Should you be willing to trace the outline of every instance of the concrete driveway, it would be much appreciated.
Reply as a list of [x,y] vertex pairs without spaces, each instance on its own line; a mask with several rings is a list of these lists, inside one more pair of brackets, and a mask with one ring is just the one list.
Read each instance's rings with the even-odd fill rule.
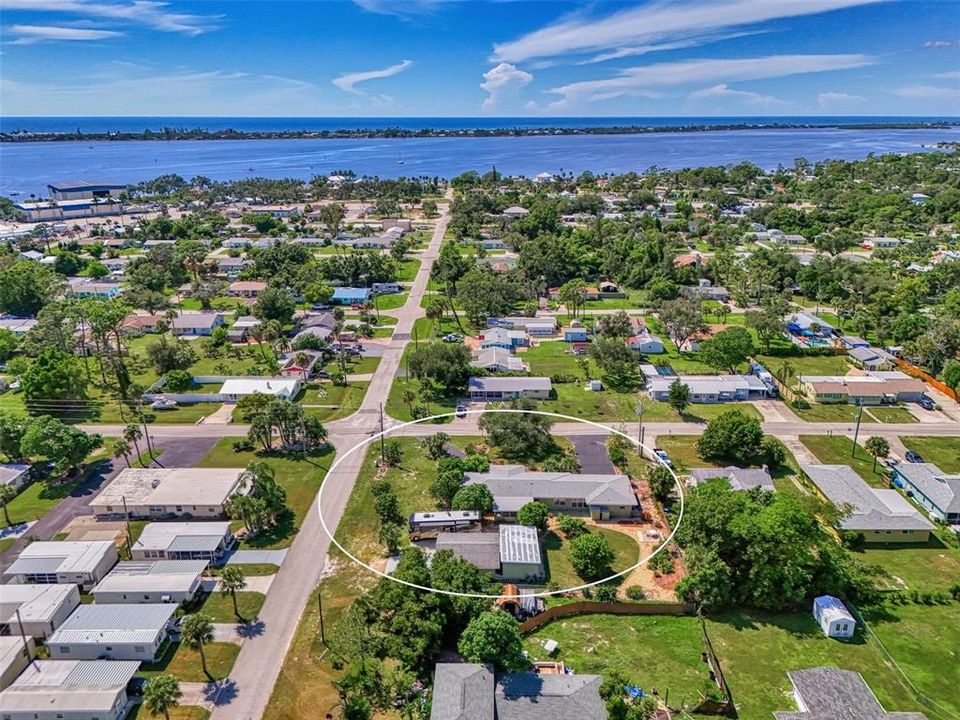
[[281,566],[287,554],[286,548],[279,550],[235,550],[229,557],[225,564],[273,564],[277,566]]

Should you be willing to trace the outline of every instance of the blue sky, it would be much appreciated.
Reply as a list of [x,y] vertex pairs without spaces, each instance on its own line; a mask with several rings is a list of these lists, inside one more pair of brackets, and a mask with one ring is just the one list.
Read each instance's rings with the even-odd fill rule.
[[960,0],[642,0],[638,2],[601,2],[422,0],[249,0],[191,2],[146,0],[0,0],[0,107],[5,115],[415,116],[538,115],[706,116],[710,115],[960,115]]

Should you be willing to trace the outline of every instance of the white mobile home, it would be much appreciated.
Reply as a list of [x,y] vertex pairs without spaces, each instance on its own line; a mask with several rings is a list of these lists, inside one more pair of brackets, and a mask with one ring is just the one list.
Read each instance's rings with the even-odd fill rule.
[[63,660],[77,659],[82,660],[108,659],[113,660],[135,660],[143,662],[152,662],[157,658],[168,637],[171,627],[171,619],[177,606],[171,603],[130,605],[119,604],[97,605],[82,605],[55,631],[46,644],[52,659]]
[[74,584],[44,584],[38,585],[9,584],[3,585],[2,600],[0,604],[0,635],[19,635],[21,622],[24,635],[42,638],[50,634],[65,621],[80,603],[79,588]]
[[208,564],[206,560],[156,560],[120,562],[91,592],[97,604],[122,604],[181,603],[190,601],[197,593],[201,585],[201,577]]
[[130,703],[126,691],[127,685],[139,667],[139,662],[83,661],[34,661],[7,689],[0,693],[0,717],[4,720],[119,720],[127,715]]
[[58,584],[76,584],[87,590],[97,583],[118,560],[117,550],[113,543],[108,541],[59,542],[47,541],[38,541],[26,546],[4,574],[22,583]]
[[181,517],[218,518],[224,515],[226,501],[235,494],[243,492],[243,470],[239,468],[126,468],[94,498],[90,505],[95,516],[123,515],[125,511],[132,517],[161,519],[167,517]]
[[134,560],[203,560],[214,563],[220,560],[227,551],[236,543],[228,522],[157,522],[148,524],[143,530],[140,537],[132,546],[131,553]]

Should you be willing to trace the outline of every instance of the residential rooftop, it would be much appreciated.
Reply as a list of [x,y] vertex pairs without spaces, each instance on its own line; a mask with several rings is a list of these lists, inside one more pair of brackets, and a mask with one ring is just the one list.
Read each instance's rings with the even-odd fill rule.
[[71,596],[76,596],[75,602],[79,602],[79,592],[76,585],[70,584],[7,584],[3,586],[3,597],[0,603],[0,624],[17,623],[17,610],[23,623],[48,623],[65,603],[71,602]]
[[28,575],[66,573],[80,574],[94,572],[107,553],[115,549],[111,541],[37,541],[26,546],[6,571],[6,575]]
[[800,711],[774,711],[776,720],[926,720],[926,715],[918,712],[886,712],[859,673],[832,667],[819,667],[808,669],[791,671],[787,674],[793,685],[795,698]]
[[208,565],[207,560],[148,560],[144,561],[128,561],[120,562],[91,590],[91,594],[117,592],[160,592],[164,591],[179,592],[189,592]]
[[716,478],[722,478],[728,481],[732,489],[743,491],[758,487],[767,491],[776,491],[771,475],[766,468],[740,468],[733,466],[729,466],[722,468],[694,468],[688,473],[697,484]]
[[139,537],[132,547],[133,551],[205,551],[212,552],[218,548],[222,539],[230,533],[230,523],[225,521],[205,522],[156,522],[147,524]]
[[125,468],[94,499],[90,504],[97,508],[109,506],[115,508],[113,512],[123,512],[124,498],[128,507],[135,505],[166,506],[211,506],[223,504],[237,489],[244,471],[240,468]]
[[117,711],[117,701],[124,695],[128,683],[139,667],[139,661],[81,660],[36,660],[7,689],[0,693],[0,713],[5,712],[27,715],[32,712],[43,717],[90,717]]
[[152,643],[174,614],[177,606],[172,603],[148,603],[142,604],[81,604],[50,637],[47,642],[52,645],[85,644],[127,644],[139,642]]

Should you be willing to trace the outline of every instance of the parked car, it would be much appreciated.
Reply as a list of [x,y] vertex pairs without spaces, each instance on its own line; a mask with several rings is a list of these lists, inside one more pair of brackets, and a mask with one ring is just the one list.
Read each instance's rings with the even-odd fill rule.
[[133,697],[141,697],[144,693],[145,687],[148,680],[145,678],[137,677],[133,677],[128,682],[126,690],[127,694]]
[[463,403],[459,403],[456,407],[456,417],[466,417],[467,406]]
[[667,452],[660,448],[655,448],[653,451],[654,456],[660,460],[668,467],[672,468],[672,462]]
[[931,411],[935,409],[935,404],[933,400],[926,395],[922,395],[917,401],[917,404],[921,406],[923,409]]
[[463,341],[463,335],[456,333],[450,333],[443,336],[441,341],[448,343],[454,343]]
[[916,452],[911,450],[907,450],[905,454],[905,459],[910,463],[923,463],[925,462],[921,455]]

